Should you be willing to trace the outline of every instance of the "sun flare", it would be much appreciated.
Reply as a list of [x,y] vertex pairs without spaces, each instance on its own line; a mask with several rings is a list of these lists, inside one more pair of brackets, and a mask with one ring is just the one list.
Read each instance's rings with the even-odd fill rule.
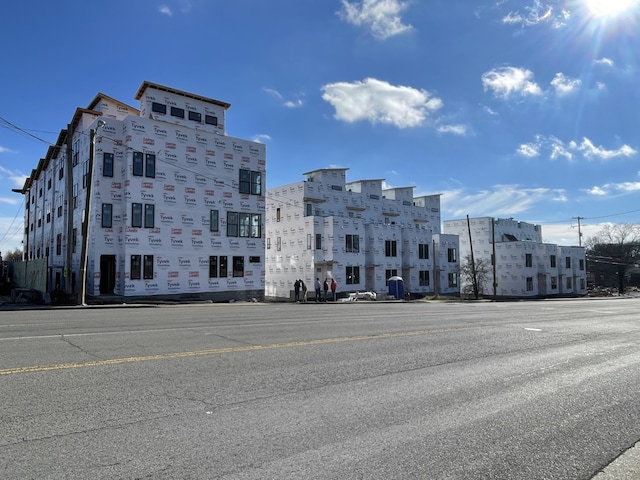
[[638,0],[585,0],[588,8],[591,14],[592,15],[597,18],[607,18],[619,16],[629,11],[634,8],[637,8],[639,3]]

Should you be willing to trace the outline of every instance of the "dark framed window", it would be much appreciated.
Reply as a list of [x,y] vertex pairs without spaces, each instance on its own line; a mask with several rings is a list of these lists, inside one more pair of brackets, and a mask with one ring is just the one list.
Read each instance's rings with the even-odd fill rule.
[[113,205],[109,203],[102,203],[102,213],[101,224],[102,228],[112,228],[112,215]]
[[388,269],[384,271],[386,272],[385,273],[386,284],[388,287],[388,283],[389,279],[395,276],[397,276],[397,269]]
[[233,277],[243,277],[244,275],[244,257],[242,256],[233,256],[232,260],[233,270]]
[[147,228],[154,228],[155,220],[155,206],[152,204],[145,204],[144,209],[144,227]]
[[262,195],[262,173],[258,171],[251,171],[251,195]]
[[359,235],[354,235],[348,234],[346,235],[345,248],[346,252],[358,253],[359,251]]
[[386,240],[385,243],[385,256],[390,257],[396,257],[397,255],[397,241],[395,240]]
[[251,170],[241,169],[239,171],[239,193],[244,194],[250,194],[251,190]]
[[281,251],[282,242],[281,241],[281,237],[278,236],[276,239],[276,249],[277,251]]
[[112,153],[105,153],[107,152],[103,153],[103,176],[106,177],[113,177],[114,165],[114,154]]
[[251,229],[251,213],[246,213],[240,212],[238,221],[239,225],[239,237],[250,237]]
[[533,277],[526,277],[526,290],[528,291],[532,291],[534,290],[533,283]]
[[73,228],[72,239],[72,252],[75,253],[76,253],[77,247],[77,228]]
[[219,211],[217,210],[210,210],[210,231],[213,232],[218,232],[219,230]]
[[156,160],[156,155],[154,154],[149,154],[147,153],[145,157],[145,176],[149,178],[155,178]]
[[322,248],[322,235],[320,234],[316,234],[315,237],[315,246],[316,250],[321,250]]
[[550,267],[552,268],[556,268],[556,255],[551,255],[550,258]]
[[251,235],[250,233],[251,238],[260,238],[262,237],[261,232],[261,215],[259,214],[251,214]]
[[209,256],[209,278],[217,278],[218,276],[218,257],[216,256]]
[[143,279],[154,279],[154,255],[144,255],[143,260]]
[[261,263],[261,257],[259,256],[249,256],[249,262],[252,263]]
[[532,267],[533,262],[533,258],[532,254],[527,253],[526,255],[525,253],[525,266],[528,267]]
[[170,109],[170,114],[175,117],[182,118],[184,118],[185,114],[185,113],[184,109],[172,106]]
[[584,259],[579,259],[579,270],[583,271],[585,268],[585,263]]
[[192,121],[199,122],[199,124],[202,120],[202,118],[201,113],[193,111],[189,111],[188,114],[188,119]]
[[571,268],[571,257],[566,257],[565,262],[565,267],[567,268]]
[[167,108],[165,104],[157,103],[158,102],[153,102],[152,105],[152,112],[166,114]]
[[418,247],[418,258],[421,259],[429,259],[429,245],[427,244],[419,244]]
[[131,208],[131,227],[138,227],[138,228],[142,227],[142,203],[137,203],[133,202]]
[[227,265],[227,256],[220,256],[219,259],[219,277],[221,278],[225,278],[228,276]]
[[449,287],[456,287],[458,284],[458,278],[456,273],[454,272],[448,274],[448,279]]
[[430,272],[427,270],[422,270],[420,271],[419,272],[419,286],[429,286],[430,280]]
[[218,124],[218,120],[216,116],[208,115],[205,114],[205,124],[207,124],[217,126]]
[[359,266],[347,266],[346,269],[346,284],[350,285],[359,284],[360,282],[360,273]]
[[238,212],[227,212],[227,237],[238,237]]
[[448,262],[452,262],[452,263],[457,261],[457,250],[454,248],[449,248],[448,251]]
[[141,279],[142,259],[141,255],[131,255],[130,260],[130,279],[133,280]]
[[56,255],[61,255],[62,253],[62,233],[61,235],[60,233],[56,235]]
[[134,176],[142,176],[144,172],[143,153],[141,152],[135,152],[134,150],[133,155],[133,170],[132,172]]

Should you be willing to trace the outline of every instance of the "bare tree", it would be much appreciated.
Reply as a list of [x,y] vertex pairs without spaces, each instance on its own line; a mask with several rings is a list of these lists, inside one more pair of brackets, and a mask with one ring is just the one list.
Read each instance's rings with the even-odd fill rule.
[[5,255],[2,256],[3,261],[10,262],[14,262],[21,261],[23,257],[23,253],[20,249],[16,249],[12,251],[8,251]]
[[460,267],[460,274],[462,282],[462,293],[465,295],[473,295],[477,299],[485,293],[484,290],[491,269],[490,263],[487,259],[481,258],[475,258],[475,269],[473,268],[474,264],[472,262],[471,256],[469,253],[464,259]]
[[628,269],[640,260],[640,225],[630,224],[606,224],[597,234],[589,238],[585,243],[587,250],[587,259],[589,263],[589,270],[593,275],[597,283],[615,283],[620,294],[624,293],[625,287],[625,279]]

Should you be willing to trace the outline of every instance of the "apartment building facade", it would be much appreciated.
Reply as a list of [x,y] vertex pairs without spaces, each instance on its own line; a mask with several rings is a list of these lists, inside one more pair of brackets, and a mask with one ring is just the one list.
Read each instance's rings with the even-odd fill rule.
[[402,278],[404,290],[414,296],[459,294],[458,239],[456,235],[442,234],[440,224],[440,195],[413,197],[413,187],[383,189],[383,179],[346,182],[346,168],[326,168],[304,173],[306,180],[268,190],[266,202],[266,252],[265,297],[272,299],[288,299],[292,297],[295,280],[302,279],[313,294],[314,280],[336,279],[339,292],[371,291],[384,296],[388,293],[388,279],[398,276]]
[[228,103],[144,81],[135,97],[140,103],[138,109],[100,93],[86,108],[78,108],[72,120],[27,179],[21,192],[25,197],[25,259],[48,258],[47,289],[86,293],[87,297],[142,297],[199,298],[220,301],[235,299],[262,298],[264,290],[264,227],[266,167],[265,145],[225,134]]
[[[485,280],[478,288],[485,295],[494,297],[513,298],[522,298],[564,296],[581,296],[587,293],[585,248],[577,246],[561,246],[542,242],[542,226],[514,220],[489,217],[443,221],[443,229],[446,233],[458,235],[460,239],[460,254],[463,262],[467,259],[473,247],[473,254],[475,261],[482,260],[487,269]],[[461,285],[463,291],[468,289],[469,285]]]

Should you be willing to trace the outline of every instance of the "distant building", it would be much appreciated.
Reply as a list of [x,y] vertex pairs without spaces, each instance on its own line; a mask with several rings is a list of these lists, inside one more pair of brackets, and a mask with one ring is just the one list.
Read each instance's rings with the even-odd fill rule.
[[475,260],[483,259],[489,270],[485,283],[479,287],[485,296],[510,297],[518,298],[581,295],[587,294],[585,248],[576,246],[560,246],[542,242],[542,226],[509,219],[498,219],[491,217],[481,217],[468,219],[443,221],[443,231],[449,234],[458,235],[460,239],[460,255],[463,263],[470,254],[472,245]]
[[[25,259],[48,258],[47,289],[79,293],[86,271],[86,296],[96,298],[113,296],[136,297],[203,298],[215,300],[262,298],[264,290],[264,193],[266,162],[265,145],[225,134],[225,119],[228,103],[144,81],[135,97],[141,104],[137,109],[99,93],[86,109],[78,107],[72,120],[27,179],[21,193],[25,194]],[[89,219],[85,225],[85,209]]]
[[268,190],[266,204],[266,259],[265,298],[292,298],[295,280],[302,279],[309,288],[309,296],[313,297],[314,281],[336,278],[339,292],[369,291],[384,295],[388,294],[388,282],[391,277],[402,277],[404,291],[419,296],[438,294],[459,295],[458,236],[441,234],[440,219],[440,195],[413,197],[413,187],[383,189],[383,179],[346,182],[346,168],[326,168],[305,173],[306,180]]

